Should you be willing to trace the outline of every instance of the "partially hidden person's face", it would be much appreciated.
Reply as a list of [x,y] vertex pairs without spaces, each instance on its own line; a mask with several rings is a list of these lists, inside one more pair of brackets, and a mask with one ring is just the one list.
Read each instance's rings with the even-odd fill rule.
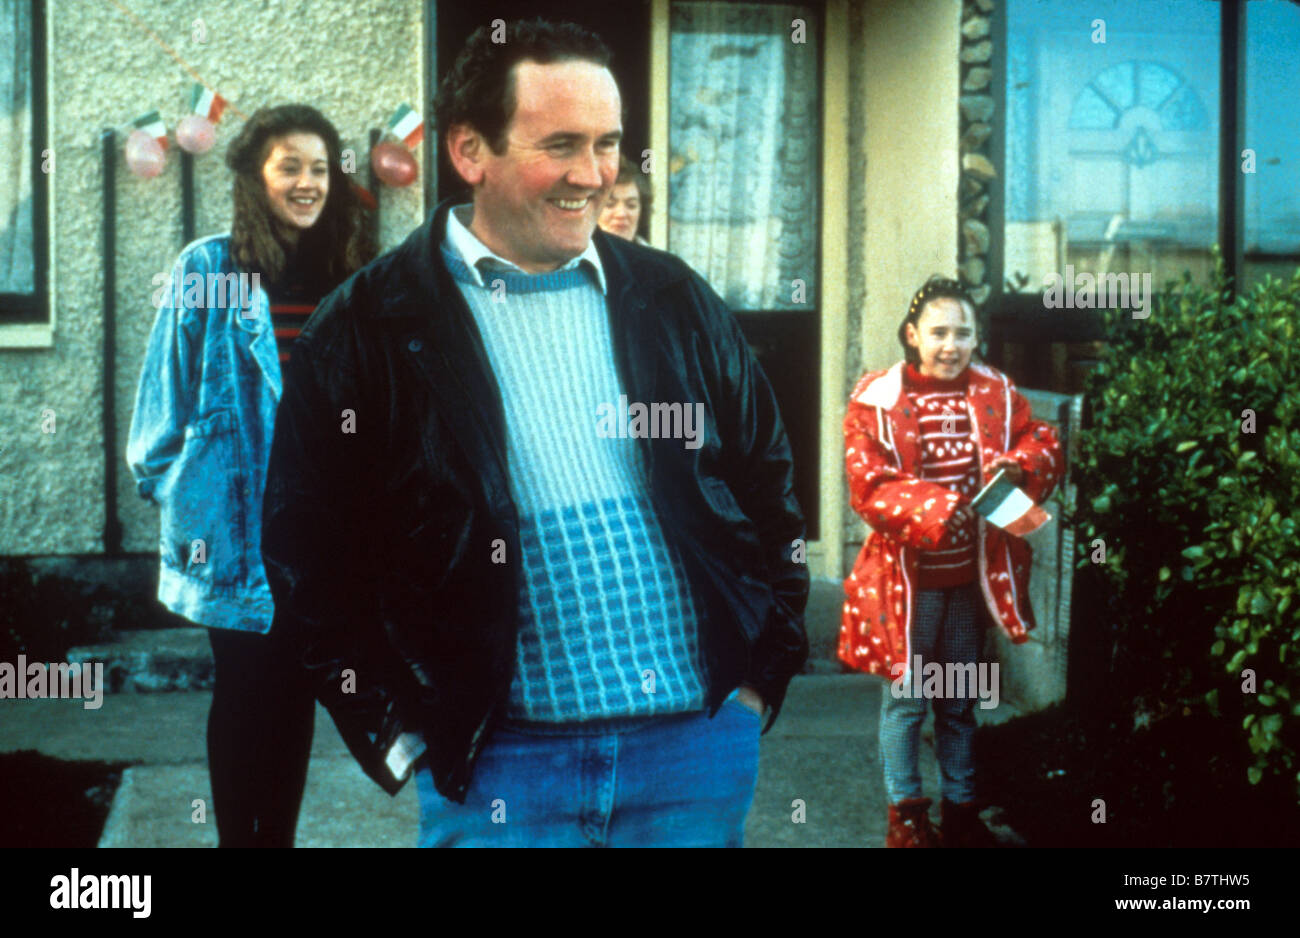
[[527,60],[515,65],[515,111],[506,129],[505,152],[495,155],[479,135],[470,155],[456,166],[474,188],[474,215],[470,229],[493,251],[531,273],[554,270],[586,250],[607,196],[617,177],[622,130],[620,95],[610,71],[594,63],[577,60],[543,65]]
[[638,229],[641,207],[639,191],[635,182],[614,185],[600,217],[599,225],[605,232],[630,240],[634,240]]
[[956,379],[970,363],[977,340],[973,314],[957,299],[939,298],[928,302],[922,310],[915,324],[907,323],[906,336],[908,344],[916,348],[920,359],[918,370],[924,375],[946,380]]
[[320,217],[329,191],[329,164],[326,144],[320,136],[310,133],[292,133],[284,136],[272,138],[270,151],[262,171],[269,203],[272,213],[292,229],[306,229],[312,227]]

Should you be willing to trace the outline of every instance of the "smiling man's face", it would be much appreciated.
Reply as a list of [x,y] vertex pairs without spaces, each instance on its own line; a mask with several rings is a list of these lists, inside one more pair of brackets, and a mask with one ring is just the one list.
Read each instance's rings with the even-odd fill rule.
[[609,70],[594,63],[576,60],[544,65],[526,60],[515,66],[515,111],[505,133],[505,152],[494,154],[481,137],[459,171],[478,177],[468,179],[474,189],[474,212],[470,230],[491,250],[529,272],[552,271],[586,250],[607,195],[617,177],[621,131],[621,104],[617,86]]

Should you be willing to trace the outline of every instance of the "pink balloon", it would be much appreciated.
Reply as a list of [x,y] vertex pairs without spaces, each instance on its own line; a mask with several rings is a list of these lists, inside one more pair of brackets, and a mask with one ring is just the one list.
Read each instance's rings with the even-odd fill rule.
[[177,126],[175,135],[178,145],[185,150],[193,154],[201,154],[207,152],[213,145],[215,141],[215,130],[211,122],[206,118],[196,114],[192,114],[181,118]]
[[165,153],[156,139],[143,130],[135,129],[128,137],[125,148],[125,158],[129,169],[139,177],[149,179],[158,176],[163,170],[166,158]]
[[387,185],[394,187],[404,187],[411,184],[418,177],[418,165],[410,151],[400,144],[385,141],[375,145],[371,152],[371,163],[378,178]]

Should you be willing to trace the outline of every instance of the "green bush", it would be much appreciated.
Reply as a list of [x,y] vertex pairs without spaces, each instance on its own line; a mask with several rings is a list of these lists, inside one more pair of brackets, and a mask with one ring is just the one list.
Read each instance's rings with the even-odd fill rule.
[[[1094,420],[1083,433],[1077,465],[1081,578],[1085,593],[1098,593],[1112,691],[1152,715],[1199,706],[1242,725],[1249,781],[1284,777],[1300,797],[1300,580],[1300,428],[1300,354],[1293,348],[1300,326],[1300,270],[1287,282],[1269,279],[1232,300],[1219,263],[1211,284],[1173,283],[1154,302],[1148,319],[1134,321],[1126,310],[1107,317],[1109,346],[1086,386]],[[1255,692],[1251,694],[1246,671],[1254,672]],[[1104,564],[1095,542],[1104,540]]]

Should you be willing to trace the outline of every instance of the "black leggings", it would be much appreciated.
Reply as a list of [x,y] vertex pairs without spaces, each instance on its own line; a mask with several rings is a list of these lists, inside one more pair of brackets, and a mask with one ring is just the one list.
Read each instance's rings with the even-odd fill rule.
[[220,628],[208,628],[215,664],[215,684],[208,724],[207,745],[215,815],[220,846],[292,847],[307,774],[314,726],[314,698],[305,672],[283,639],[282,630],[273,627],[267,635]]

